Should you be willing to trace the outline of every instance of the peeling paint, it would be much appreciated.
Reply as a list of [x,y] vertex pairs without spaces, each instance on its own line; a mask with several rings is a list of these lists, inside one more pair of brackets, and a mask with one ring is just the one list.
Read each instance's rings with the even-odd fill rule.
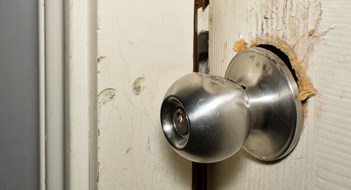
[[132,85],[132,90],[135,95],[139,95],[147,86],[146,78],[144,77],[138,77],[134,82]]
[[99,105],[104,105],[109,102],[115,99],[116,97],[116,90],[113,88],[107,88],[103,90],[98,94],[98,99]]

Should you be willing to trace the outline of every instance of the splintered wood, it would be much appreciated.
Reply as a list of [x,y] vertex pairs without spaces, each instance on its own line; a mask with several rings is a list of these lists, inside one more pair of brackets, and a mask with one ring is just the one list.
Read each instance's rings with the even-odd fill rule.
[[[292,66],[298,78],[298,84],[300,92],[297,98],[302,101],[306,101],[307,99],[316,95],[317,91],[313,85],[307,74],[309,58],[313,50],[315,45],[319,43],[320,39],[335,27],[331,26],[323,31],[320,30],[320,26],[322,11],[320,1],[316,0],[292,2],[288,5],[282,1],[271,0],[267,2],[262,0],[260,3],[248,3],[248,7],[251,7],[249,16],[246,20],[248,27],[246,30],[248,30],[248,34],[240,33],[240,40],[235,41],[233,47],[234,51],[238,52],[252,46],[256,46],[260,44],[266,44],[275,46],[285,53],[289,58]],[[246,36],[248,42],[244,41]]]
[[[243,50],[237,47],[244,47],[242,39],[246,41],[249,47],[262,43],[270,44],[284,51],[289,57],[299,78],[300,99],[304,100],[309,99],[303,105],[308,108],[308,116],[305,112],[303,132],[293,153],[279,162],[267,164],[254,161],[242,152],[223,162],[208,165],[208,189],[269,189],[273,190],[288,189],[351,189],[351,148],[351,109],[351,74],[351,37],[351,0],[248,0],[242,1],[222,0],[218,1],[211,1],[210,12],[210,52],[209,56],[211,73],[223,75],[235,53],[232,47],[228,48],[226,44],[233,45],[235,50]],[[316,88],[318,92],[315,97],[307,99],[316,94]]]
[[239,52],[246,49],[248,45],[246,41],[242,39],[241,39],[237,41],[236,40],[233,46],[233,50],[236,52]]
[[[309,98],[314,96],[317,94],[317,90],[314,87],[307,74],[306,65],[306,63],[299,60],[293,49],[288,44],[288,43],[283,40],[274,38],[266,37],[257,37],[257,38],[251,41],[250,46],[251,47],[257,46],[261,44],[265,44],[275,46],[287,55],[298,79],[299,93],[297,99],[301,101],[305,101]],[[239,52],[246,49],[248,47],[248,43],[242,39],[239,40],[235,42],[233,47],[234,51]]]

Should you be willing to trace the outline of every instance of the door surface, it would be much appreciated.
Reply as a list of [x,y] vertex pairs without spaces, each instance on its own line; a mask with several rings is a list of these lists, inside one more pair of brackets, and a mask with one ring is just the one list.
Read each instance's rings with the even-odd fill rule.
[[209,165],[208,172],[208,181],[209,189],[269,189],[273,190],[290,189],[351,189],[351,112],[349,108],[351,104],[351,40],[350,36],[351,26],[351,0],[290,0],[286,1],[274,0],[242,0],[238,1],[228,0],[219,1],[213,0],[210,4],[210,72],[223,76],[228,63],[235,54],[233,47],[234,42],[241,39],[245,40],[249,44],[267,41],[274,44],[283,41],[287,43],[297,55],[299,64],[303,66],[317,91],[317,95],[308,100],[303,132],[300,141],[294,151],[286,159],[274,164],[265,164],[254,160],[243,151],[229,159],[219,163]]
[[[300,141],[291,155],[279,162],[272,164],[267,164],[256,161],[242,151],[226,161],[208,165],[208,189],[351,189],[351,121],[350,117],[351,95],[350,73],[351,69],[350,39],[351,23],[351,3],[347,0],[290,0],[286,1],[270,0],[259,0],[237,1],[230,0],[210,1],[210,42],[210,73],[223,76],[228,63],[236,53],[232,47],[235,41],[245,40],[248,45],[267,42],[273,45],[284,42],[297,57],[297,62],[308,76],[318,93],[307,101],[304,127]],[[179,77],[192,71],[193,17],[193,2],[185,0],[179,1],[168,1],[154,0],[145,2],[128,0],[116,1],[97,1],[97,84],[98,104],[97,111],[98,133],[97,144],[98,180],[97,184],[99,189],[191,189],[191,163],[175,154],[167,144],[160,129],[159,116],[160,105],[166,89]]]
[[163,136],[160,126],[159,114],[162,98],[167,89],[177,78],[192,71],[193,17],[193,2],[186,0],[176,1],[166,0],[138,1],[125,0],[119,1],[110,0],[106,1],[98,1],[97,58],[98,69],[97,73],[98,79],[98,189],[191,189],[191,162],[182,158],[172,151]]

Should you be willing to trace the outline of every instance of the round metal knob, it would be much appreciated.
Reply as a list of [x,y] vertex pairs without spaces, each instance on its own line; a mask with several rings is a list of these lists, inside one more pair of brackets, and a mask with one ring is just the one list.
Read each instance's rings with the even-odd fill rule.
[[271,51],[258,47],[248,49],[237,54],[228,66],[225,78],[206,74],[194,73],[189,74],[179,79],[170,87],[165,96],[161,108],[161,121],[162,129],[167,140],[173,149],[182,156],[194,162],[209,163],[221,161],[233,155],[242,147],[249,153],[256,158],[263,161],[275,161],[287,156],[297,144],[302,129],[303,115],[301,102],[296,99],[298,92],[297,84],[285,63]]
[[249,133],[251,120],[249,111],[248,98],[242,87],[224,78],[205,74],[195,73],[191,73],[179,79],[170,87],[165,96],[161,109],[161,120],[163,131],[168,141],[176,152],[188,159],[197,162],[207,163],[220,161],[231,156],[241,148]]

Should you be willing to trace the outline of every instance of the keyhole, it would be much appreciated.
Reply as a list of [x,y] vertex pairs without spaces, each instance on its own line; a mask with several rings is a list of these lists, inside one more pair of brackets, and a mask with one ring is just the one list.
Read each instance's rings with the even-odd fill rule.
[[173,123],[176,130],[180,135],[184,135],[183,136],[188,134],[188,125],[185,111],[181,108],[177,108],[173,115]]

